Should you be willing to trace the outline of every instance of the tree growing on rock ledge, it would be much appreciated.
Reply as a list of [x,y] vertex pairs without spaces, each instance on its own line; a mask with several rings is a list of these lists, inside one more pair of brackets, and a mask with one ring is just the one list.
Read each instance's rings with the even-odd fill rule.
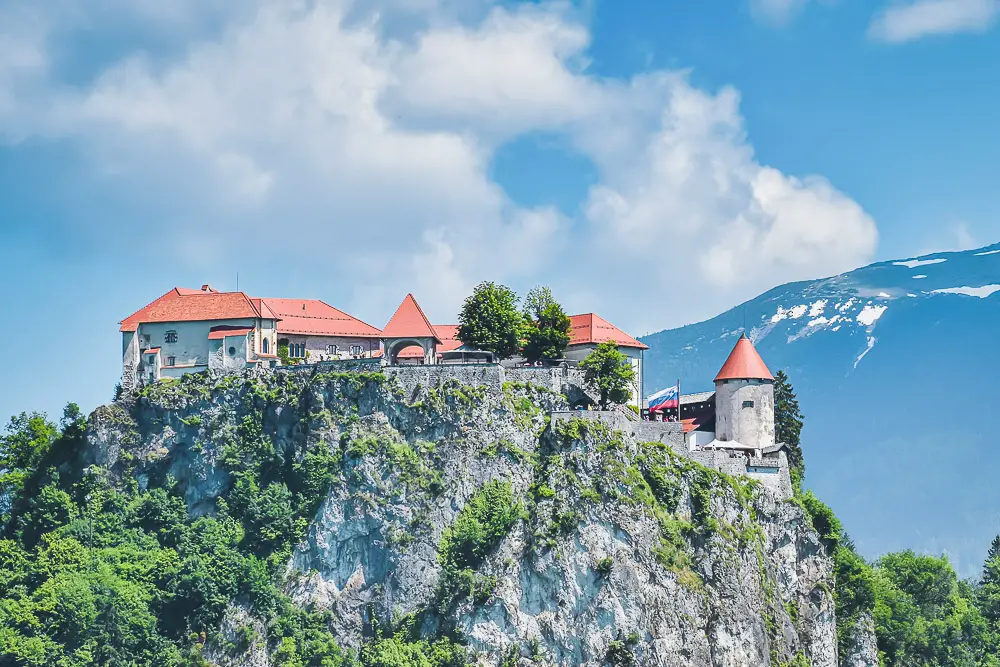
[[622,353],[613,341],[603,342],[580,363],[580,367],[584,372],[586,381],[598,389],[600,396],[601,407],[606,408],[613,404],[625,404],[631,396],[631,388],[635,378],[635,373],[627,356]]
[[474,349],[493,352],[498,359],[506,359],[518,353],[521,348],[523,317],[518,308],[518,297],[514,291],[505,286],[486,281],[477,286],[472,295],[466,298],[459,318],[458,340]]
[[570,339],[570,320],[559,303],[553,298],[551,290],[547,287],[536,287],[529,292],[525,299],[525,341],[522,353],[526,360],[532,363],[539,361],[551,361],[562,358]]

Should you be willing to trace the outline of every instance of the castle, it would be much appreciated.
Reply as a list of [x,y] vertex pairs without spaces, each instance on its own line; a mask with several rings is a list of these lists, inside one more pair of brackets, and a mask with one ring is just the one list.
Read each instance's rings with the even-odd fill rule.
[[[147,382],[207,370],[229,372],[252,367],[272,367],[342,360],[379,359],[387,365],[419,364],[492,363],[492,354],[470,349],[457,339],[458,325],[432,325],[411,293],[407,295],[383,329],[379,329],[319,300],[256,298],[241,292],[220,292],[205,284],[199,290],[176,287],[120,322],[123,362],[122,385],[125,390]],[[632,365],[634,376],[630,404],[642,408],[643,352],[648,347],[595,313],[570,315],[570,342],[564,353],[567,363],[576,364],[601,343],[613,340]]]
[[379,367],[404,382],[431,386],[445,379],[456,379],[466,384],[494,384],[500,387],[507,379],[538,384],[567,395],[578,409],[597,402],[574,365],[602,342],[613,340],[632,365],[636,376],[630,401],[636,410],[576,410],[551,415],[553,421],[583,416],[633,434],[644,441],[661,441],[688,458],[721,471],[754,477],[781,497],[792,496],[785,446],[775,442],[773,377],[748,337],[741,336],[715,378],[715,392],[678,398],[678,421],[649,421],[638,418],[643,406],[642,393],[643,353],[646,346],[594,313],[571,316],[571,342],[565,353],[567,361],[555,367],[536,367],[517,362],[494,363],[491,353],[470,349],[456,338],[457,325],[432,325],[413,296],[408,294],[382,330],[318,300],[252,298],[241,292],[219,292],[204,284],[200,290],[175,288],[121,322],[123,353],[123,389],[171,377],[208,370],[224,372],[288,365],[306,371],[316,366]]

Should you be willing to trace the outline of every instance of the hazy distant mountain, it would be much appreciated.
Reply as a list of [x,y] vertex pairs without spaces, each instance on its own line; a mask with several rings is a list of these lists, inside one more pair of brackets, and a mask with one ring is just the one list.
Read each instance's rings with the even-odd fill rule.
[[863,553],[869,556],[905,548],[949,554],[963,575],[975,574],[993,536],[1000,532],[1000,338],[1000,244],[976,250],[932,254],[918,258],[878,263],[830,278],[783,285],[710,320],[642,338],[651,348],[646,355],[646,394],[681,379],[684,393],[712,389],[712,380],[745,325],[772,371],[784,369],[794,385],[807,420],[802,440],[807,464],[806,484],[833,506]]

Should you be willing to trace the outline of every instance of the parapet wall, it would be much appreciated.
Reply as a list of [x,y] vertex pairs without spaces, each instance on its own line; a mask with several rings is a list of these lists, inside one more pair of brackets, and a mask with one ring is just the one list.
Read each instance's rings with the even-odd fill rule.
[[396,378],[400,383],[406,395],[410,396],[418,387],[436,387],[447,381],[455,381],[467,386],[486,386],[500,390],[505,380],[504,369],[498,365],[492,364],[442,364],[438,365],[406,365],[384,366],[379,369],[387,376]]
[[669,445],[677,453],[686,457],[688,453],[684,445],[683,424],[675,422],[657,422],[635,421],[628,419],[621,411],[575,410],[576,411],[557,412],[551,413],[551,421],[554,425],[561,421],[567,421],[580,418],[598,422],[614,430],[630,433],[640,442],[662,442]]
[[[686,457],[702,465],[733,476],[745,476],[755,480],[780,498],[785,499],[791,498],[793,494],[791,484],[787,458],[783,451],[763,457],[759,455],[748,455],[746,451],[720,450],[694,450],[683,453]],[[766,473],[762,470],[774,470]],[[750,472],[754,468],[757,472]]]

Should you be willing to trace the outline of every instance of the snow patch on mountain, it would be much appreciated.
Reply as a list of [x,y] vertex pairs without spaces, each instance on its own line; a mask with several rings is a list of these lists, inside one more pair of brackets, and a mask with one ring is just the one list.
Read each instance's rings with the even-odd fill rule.
[[1000,253],[1000,249],[997,249],[993,250],[975,253],[975,256],[984,256],[989,255],[996,254]]
[[948,261],[944,258],[934,258],[925,260],[915,259],[893,262],[893,266],[904,266],[911,269],[921,266],[937,264]]
[[836,308],[839,312],[844,313],[849,310],[856,303],[856,299],[852,297],[845,302],[841,304],[837,304]]
[[957,294],[981,298],[985,298],[1000,290],[1000,285],[992,284],[978,287],[970,287],[966,286],[960,287],[945,288],[933,290],[932,293],[938,293]]
[[874,347],[877,340],[874,336],[867,336],[867,346],[865,350],[857,357],[854,363],[855,370],[861,361]]
[[920,274],[912,276],[913,279],[923,279],[927,278],[927,275],[925,274]]
[[864,326],[869,327],[873,325],[884,313],[887,309],[887,305],[875,305],[867,304],[856,317],[856,321]]

